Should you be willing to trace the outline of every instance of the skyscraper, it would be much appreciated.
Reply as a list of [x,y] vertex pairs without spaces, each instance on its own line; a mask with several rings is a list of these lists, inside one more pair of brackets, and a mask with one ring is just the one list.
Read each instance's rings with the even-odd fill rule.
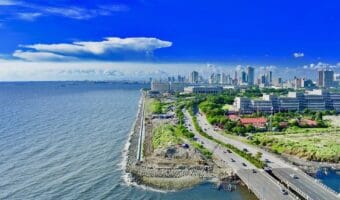
[[254,83],[255,76],[254,72],[254,68],[249,66],[247,68],[247,79],[248,85],[253,85]]
[[241,74],[241,82],[243,83],[247,83],[247,73],[244,71],[242,71]]
[[334,72],[333,70],[325,69],[327,70],[323,69],[318,71],[318,86],[321,87],[328,88],[334,86]]
[[196,71],[192,71],[190,74],[189,78],[189,82],[192,83],[196,83],[194,84],[198,83],[199,77],[199,73]]

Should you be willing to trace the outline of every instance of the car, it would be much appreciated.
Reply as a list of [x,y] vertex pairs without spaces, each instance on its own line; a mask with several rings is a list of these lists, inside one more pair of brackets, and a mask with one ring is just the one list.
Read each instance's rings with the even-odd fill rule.
[[223,151],[223,153],[228,153],[225,151]]
[[266,164],[267,163],[268,163],[272,162],[268,159],[265,159]]
[[290,174],[290,176],[294,179],[298,179],[297,175],[294,174]]
[[206,127],[205,129],[204,127],[204,131],[207,131]]
[[248,152],[248,149],[247,148],[243,148],[243,151]]
[[243,166],[248,166],[244,163],[242,163]]
[[227,152],[229,153],[233,153],[228,149]]
[[286,189],[282,188],[281,187],[281,192],[283,195],[287,195],[288,193]]
[[264,170],[267,172],[271,173],[272,171],[273,170],[269,167],[265,167]]
[[235,161],[232,157],[231,160],[230,158],[231,162],[235,162]]
[[252,169],[253,174],[254,173],[256,173],[258,172],[254,169]]

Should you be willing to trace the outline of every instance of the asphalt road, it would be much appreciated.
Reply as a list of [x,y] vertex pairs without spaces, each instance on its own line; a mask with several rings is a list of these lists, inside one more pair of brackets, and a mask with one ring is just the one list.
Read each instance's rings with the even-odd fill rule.
[[[283,181],[287,183],[295,190],[299,190],[304,194],[306,198],[317,200],[335,200],[339,199],[338,197],[324,188],[320,188],[320,184],[316,183],[316,179],[313,179],[305,176],[309,176],[300,171],[299,171],[289,168],[274,168],[276,169],[272,169],[273,174],[280,178]],[[295,178],[290,175],[295,174],[296,178]]]
[[258,169],[246,160],[239,156],[233,153],[229,153],[227,149],[201,136],[194,128],[192,124],[192,119],[190,115],[185,111],[185,124],[189,130],[195,134],[195,138],[197,138],[197,141],[202,143],[204,147],[208,149],[213,152],[215,156],[222,160],[225,164],[232,168],[234,171],[240,178],[254,193],[259,199],[270,200],[284,200],[295,199],[291,193],[284,194],[282,191],[283,186],[276,181],[265,172]]
[[[231,144],[241,149],[245,149],[254,155],[258,152],[262,152],[262,160],[267,161],[267,165],[272,168],[273,173],[285,179],[286,180],[281,180],[287,182],[305,195],[308,195],[310,199],[321,200],[331,200],[340,199],[338,195],[334,192],[333,192],[328,188],[321,184],[315,179],[306,174],[300,170],[296,167],[287,163],[278,157],[264,150],[250,145],[223,135],[215,131],[213,126],[209,124],[204,116],[200,114],[197,114],[197,119],[199,124],[206,133],[223,142]],[[298,177],[298,179],[295,179],[290,176],[295,173]]]

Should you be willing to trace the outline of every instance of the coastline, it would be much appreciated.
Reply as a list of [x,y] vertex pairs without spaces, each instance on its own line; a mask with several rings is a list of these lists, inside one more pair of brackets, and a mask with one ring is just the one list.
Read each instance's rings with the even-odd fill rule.
[[165,191],[174,191],[192,187],[205,182],[213,182],[217,183],[221,178],[229,177],[232,173],[228,170],[224,170],[219,167],[212,161],[205,167],[190,166],[168,167],[156,167],[147,165],[147,162],[142,161],[138,161],[137,156],[139,137],[140,121],[142,116],[141,110],[143,101],[145,100],[145,95],[143,91],[141,91],[141,96],[138,105],[138,110],[134,121],[126,144],[124,149],[123,168],[125,171],[124,179],[127,184],[132,184],[146,188],[159,189]]

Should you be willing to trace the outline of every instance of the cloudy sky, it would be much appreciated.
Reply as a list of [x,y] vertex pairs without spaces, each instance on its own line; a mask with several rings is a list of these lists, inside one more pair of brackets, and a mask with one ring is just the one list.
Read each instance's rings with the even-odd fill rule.
[[285,73],[296,70],[303,75],[320,67],[340,68],[340,23],[339,0],[323,1],[261,1],[244,0],[234,1],[214,1],[192,0],[183,1],[171,0],[122,0],[118,1],[104,0],[0,0],[0,80],[90,80],[141,79],[151,76],[165,76],[169,74],[186,73],[195,68],[204,71],[234,68],[239,65],[252,65],[259,68],[268,66]]

